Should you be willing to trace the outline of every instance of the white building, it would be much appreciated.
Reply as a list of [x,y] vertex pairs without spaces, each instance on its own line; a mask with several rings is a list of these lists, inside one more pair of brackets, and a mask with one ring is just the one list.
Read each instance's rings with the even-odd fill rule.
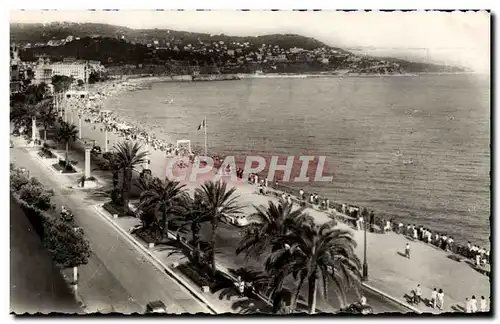
[[101,72],[103,68],[99,61],[85,61],[63,62],[50,63],[46,61],[41,60],[34,70],[35,75],[34,82],[36,84],[43,82],[50,84],[51,80],[54,75],[64,75],[72,78],[76,81],[81,80],[85,83],[88,83],[89,76],[92,71]]

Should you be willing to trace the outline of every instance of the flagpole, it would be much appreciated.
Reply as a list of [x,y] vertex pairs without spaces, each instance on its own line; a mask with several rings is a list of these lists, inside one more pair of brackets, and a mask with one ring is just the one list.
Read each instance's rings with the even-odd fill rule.
[[206,117],[204,120],[204,125],[205,141],[205,157],[207,157],[207,126]]

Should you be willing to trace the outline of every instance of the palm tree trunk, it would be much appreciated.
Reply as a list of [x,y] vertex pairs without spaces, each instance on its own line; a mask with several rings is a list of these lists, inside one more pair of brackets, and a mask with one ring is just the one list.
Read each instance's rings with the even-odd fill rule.
[[126,210],[128,210],[129,195],[129,184],[130,180],[129,175],[129,168],[124,168],[123,175],[122,194],[122,198],[123,208]]
[[292,314],[295,310],[296,308],[296,306],[300,292],[301,289],[304,282],[305,278],[301,278],[299,281],[297,288],[297,290],[292,300],[291,305],[291,310]]
[[216,270],[215,255],[216,233],[217,223],[217,219],[218,215],[214,215],[214,217],[212,220],[212,227],[211,246],[212,250],[211,251],[212,274],[214,277],[216,274]]
[[308,298],[309,314],[314,314],[316,309],[316,304],[317,298],[316,293],[318,281],[318,279],[315,271],[309,278],[309,289]]
[[65,160],[65,164],[66,168],[68,166],[68,162],[69,148],[69,141],[66,141],[66,149]]
[[196,264],[199,264],[199,227],[197,223],[195,222],[194,221],[191,227],[192,235],[193,253],[193,257]]
[[47,130],[48,129],[44,128],[44,142],[48,141],[47,140]]
[[168,231],[168,227],[169,223],[168,218],[167,211],[166,209],[163,213],[164,230],[164,232],[167,238],[167,242],[169,238]]

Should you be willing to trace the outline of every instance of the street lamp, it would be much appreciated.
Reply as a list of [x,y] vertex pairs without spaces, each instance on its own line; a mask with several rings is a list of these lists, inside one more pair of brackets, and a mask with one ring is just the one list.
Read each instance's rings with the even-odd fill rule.
[[81,116],[82,118],[82,115],[79,111],[78,115],[79,119],[79,137],[80,141],[82,137],[82,121]]
[[367,217],[368,213],[366,209],[363,209],[362,216],[363,216],[364,236],[364,258],[363,267],[362,272],[363,270],[362,278],[363,282],[368,280],[368,272],[367,253]]

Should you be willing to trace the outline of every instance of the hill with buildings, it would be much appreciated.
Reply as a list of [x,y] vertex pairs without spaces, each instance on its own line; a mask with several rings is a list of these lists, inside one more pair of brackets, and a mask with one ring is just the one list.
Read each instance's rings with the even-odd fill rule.
[[54,61],[60,61],[67,57],[74,57],[79,59],[100,61],[109,68],[121,69],[122,73],[129,73],[159,73],[181,74],[188,73],[251,73],[256,71],[290,73],[338,73],[385,74],[427,72],[462,72],[462,68],[422,63],[416,63],[390,58],[378,58],[357,55],[345,50],[327,45],[313,38],[289,34],[277,34],[253,37],[228,36],[223,34],[215,35],[160,29],[132,29],[124,27],[103,24],[58,22],[49,24],[11,24],[11,43],[19,44],[21,59],[32,62],[43,56]]

